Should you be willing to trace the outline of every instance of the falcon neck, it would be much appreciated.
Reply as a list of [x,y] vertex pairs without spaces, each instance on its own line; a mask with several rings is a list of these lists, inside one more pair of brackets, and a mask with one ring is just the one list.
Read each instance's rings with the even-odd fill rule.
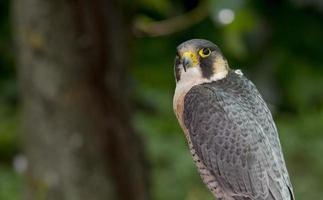
[[226,71],[221,72],[213,75],[209,79],[203,78],[199,72],[197,67],[193,67],[195,68],[190,68],[185,72],[183,72],[181,77],[179,81],[176,83],[176,87],[174,96],[173,101],[173,107],[175,112],[177,116],[178,117],[182,115],[184,100],[185,96],[190,89],[196,85],[199,85],[205,83],[209,83],[220,80],[225,79],[230,72]]

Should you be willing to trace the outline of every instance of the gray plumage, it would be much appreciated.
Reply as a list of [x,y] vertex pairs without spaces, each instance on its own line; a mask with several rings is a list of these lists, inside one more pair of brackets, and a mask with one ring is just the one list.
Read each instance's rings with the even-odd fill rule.
[[276,128],[270,112],[264,101],[254,85],[246,77],[231,70],[225,78],[209,83],[205,83],[194,86],[189,90],[184,99],[184,109],[183,114],[184,124],[188,131],[190,141],[192,150],[196,153],[198,162],[202,162],[201,166],[208,172],[218,182],[210,187],[219,187],[221,191],[225,193],[235,200],[292,200],[294,199],[291,185],[282,152]]

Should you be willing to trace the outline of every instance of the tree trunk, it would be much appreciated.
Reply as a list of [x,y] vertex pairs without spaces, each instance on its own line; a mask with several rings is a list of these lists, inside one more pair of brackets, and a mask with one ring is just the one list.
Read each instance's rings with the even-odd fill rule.
[[14,0],[13,5],[13,24],[18,53],[17,58],[18,71],[21,87],[23,111],[23,124],[22,128],[24,149],[28,160],[28,168],[26,172],[26,187],[24,199],[73,200],[99,200],[103,199],[138,200],[149,199],[148,190],[147,169],[140,140],[133,130],[131,125],[130,104],[127,93],[127,87],[125,69],[129,64],[131,52],[129,48],[130,33],[125,14],[125,5],[109,0],[54,0]]

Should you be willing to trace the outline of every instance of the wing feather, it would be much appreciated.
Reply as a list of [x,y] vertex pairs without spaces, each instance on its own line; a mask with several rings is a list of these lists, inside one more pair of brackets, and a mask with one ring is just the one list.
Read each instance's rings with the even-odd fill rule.
[[[185,98],[184,117],[184,123],[189,132],[194,149],[205,165],[219,181],[221,186],[234,197],[247,197],[251,199],[291,199],[287,187],[291,187],[281,150],[276,128],[273,121],[270,113],[266,105],[252,83],[247,86],[242,86],[247,88],[242,88],[244,93],[241,95],[241,88],[234,86],[227,87],[205,84],[193,87],[188,93]],[[245,81],[239,84],[245,84]]]

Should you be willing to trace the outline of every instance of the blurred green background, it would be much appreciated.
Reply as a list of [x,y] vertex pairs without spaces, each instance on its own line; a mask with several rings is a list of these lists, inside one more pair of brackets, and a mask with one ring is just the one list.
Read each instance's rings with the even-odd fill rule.
[[[204,187],[194,166],[183,136],[172,110],[172,97],[175,85],[173,74],[173,61],[177,44],[191,38],[205,38],[217,44],[222,50],[232,68],[240,68],[257,86],[272,110],[279,132],[287,164],[297,199],[321,199],[323,192],[323,65],[323,3],[318,0],[258,1],[236,0],[205,1],[206,6],[201,8],[198,1],[172,0],[139,0],[135,2],[134,33],[133,47],[134,51],[134,63],[129,71],[133,84],[132,89],[135,95],[136,111],[133,124],[144,140],[152,171],[152,195],[155,200],[196,199],[212,199],[211,195]],[[0,199],[7,200],[20,199],[22,183],[19,166],[23,161],[18,138],[19,126],[19,95],[14,61],[15,53],[10,25],[10,0],[0,0]],[[161,20],[175,20],[180,19],[183,26],[151,33],[146,27]]]

